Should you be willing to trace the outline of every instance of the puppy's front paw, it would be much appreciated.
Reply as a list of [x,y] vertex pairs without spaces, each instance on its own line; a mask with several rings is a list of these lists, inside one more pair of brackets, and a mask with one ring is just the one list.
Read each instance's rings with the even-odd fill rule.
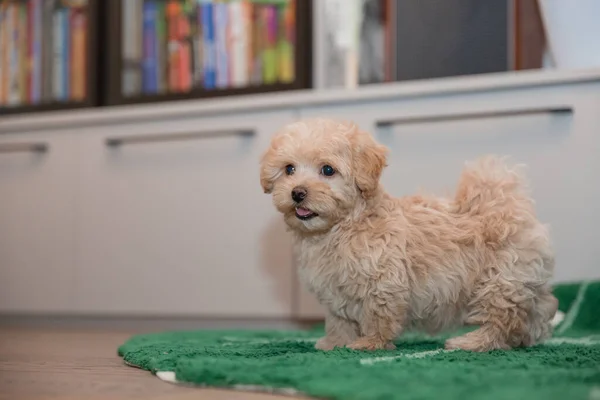
[[342,347],[345,345],[341,344],[337,344],[329,338],[327,337],[323,337],[316,342],[315,347],[315,348],[319,350],[328,351],[332,350],[336,347]]
[[364,350],[371,351],[384,349],[387,350],[393,350],[397,347],[393,343],[384,341],[377,338],[363,337],[358,339],[354,342],[349,345],[348,344],[348,348],[355,350]]

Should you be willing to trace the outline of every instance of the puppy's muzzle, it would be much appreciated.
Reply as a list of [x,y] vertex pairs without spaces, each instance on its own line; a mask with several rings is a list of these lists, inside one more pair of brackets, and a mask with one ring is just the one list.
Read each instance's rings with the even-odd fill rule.
[[306,197],[307,195],[307,191],[304,187],[300,186],[296,186],[292,191],[291,194],[292,199],[297,203],[301,203]]

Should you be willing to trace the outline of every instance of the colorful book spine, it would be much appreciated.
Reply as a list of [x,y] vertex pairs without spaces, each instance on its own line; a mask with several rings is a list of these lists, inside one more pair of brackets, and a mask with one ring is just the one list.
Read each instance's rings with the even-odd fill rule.
[[6,35],[7,37],[6,30],[7,23],[6,20],[6,5],[4,2],[0,2],[0,107],[6,105],[6,91],[7,83],[6,85],[5,75],[7,70],[8,58],[6,54],[8,45]]
[[202,31],[203,33],[203,58],[204,80],[204,89],[214,89],[216,86],[216,53],[214,33],[213,4],[209,1],[203,0],[201,4]]
[[142,76],[141,67],[143,42],[142,35],[142,18],[143,0],[128,0],[120,2],[123,11],[122,28],[122,58],[124,67],[122,70],[122,94],[126,97],[134,96],[140,94],[142,89]]
[[279,13],[279,22],[278,55],[279,66],[278,70],[279,74],[279,81],[283,83],[290,83],[294,81],[295,77],[295,59],[294,55],[295,49],[295,0],[289,0],[288,4],[278,9]]
[[20,82],[19,86],[20,90],[20,104],[27,104],[29,101],[29,91],[30,61],[29,57],[30,53],[29,44],[29,34],[28,11],[27,3],[17,3],[19,7],[19,19],[18,23],[19,35],[18,47],[19,51],[19,62],[20,66],[19,77]]
[[249,44],[249,37],[246,36],[247,30],[246,26],[247,22],[245,10],[248,4],[246,1],[235,1],[228,4],[229,8],[228,42],[229,54],[229,69],[231,86],[236,87],[243,87],[248,85],[248,59],[247,55]]
[[19,18],[19,10],[17,4],[13,3],[8,3],[7,16],[7,29],[9,33],[8,42],[9,65],[8,66],[8,84],[7,103],[10,105],[18,105],[21,101],[20,61],[19,46],[20,41]]
[[277,79],[277,15],[276,6],[270,5],[264,5],[262,15],[265,29],[263,31],[265,43],[265,47],[263,51],[263,84],[271,84],[276,83]]
[[144,94],[153,94],[158,93],[159,74],[158,69],[158,56],[157,52],[158,48],[157,28],[156,24],[158,11],[157,4],[154,0],[145,0],[143,7],[143,50],[142,73],[142,90]]
[[252,55],[250,80],[252,85],[261,85],[263,81],[262,77],[263,75],[263,54],[265,43],[263,33],[265,26],[262,16],[263,12],[263,5],[253,4],[252,11],[252,41],[251,45],[252,49]]
[[202,24],[202,2],[198,0],[196,5],[195,28],[193,39],[194,68],[194,74],[193,78],[195,86],[199,87],[203,85],[204,77],[204,63],[203,58],[204,50],[203,46],[204,44]]
[[71,71],[70,96],[71,100],[76,101],[83,101],[86,96],[86,76],[87,30],[87,18],[86,14],[82,9],[72,10],[70,23],[71,31],[70,53],[71,51],[70,66]]
[[217,88],[227,88],[229,85],[229,58],[227,42],[228,10],[227,4],[224,2],[219,2],[214,4],[214,15],[216,58],[216,84]]
[[158,85],[158,90],[160,93],[164,93],[168,91],[168,71],[167,64],[168,60],[167,55],[167,29],[166,18],[167,20],[165,2],[161,0],[157,4],[158,7],[156,27],[157,33],[157,63]]
[[42,21],[42,28],[43,32],[42,45],[42,100],[45,102],[50,102],[54,98],[53,91],[53,81],[54,73],[53,69],[54,65],[54,39],[53,30],[54,10],[55,4],[54,0],[43,0]]
[[252,81],[253,63],[253,53],[254,49],[253,36],[253,5],[251,1],[247,1],[243,10],[245,23],[245,27],[246,31],[244,33],[247,39],[246,54],[247,80],[247,85],[250,85]]
[[192,44],[192,39],[190,23],[192,9],[189,7],[189,3],[184,3],[184,6],[178,18],[178,33],[179,49],[178,47],[180,64],[179,75],[179,85],[180,91],[185,92],[191,90],[193,79],[192,75],[193,69]]
[[65,68],[65,55],[66,51],[65,46],[66,39],[64,27],[66,23],[66,14],[64,9],[61,8],[54,11],[53,30],[54,61],[53,66],[53,96],[55,100],[62,101],[66,98],[64,88],[67,86],[65,81],[66,75],[64,74]]
[[34,35],[34,18],[33,1],[30,0],[24,4],[26,15],[25,25],[26,31],[26,41],[24,49],[25,62],[26,68],[24,72],[25,74],[25,87],[24,102],[28,104],[33,104],[33,81]]
[[70,96],[71,76],[71,70],[70,66],[71,62],[70,29],[70,8],[63,8],[62,27],[62,35],[63,41],[62,45],[63,49],[62,56],[63,56],[62,65],[63,66],[62,73],[63,77],[62,82],[63,85],[62,90],[63,101],[68,101]]
[[167,4],[168,26],[168,57],[169,79],[169,90],[172,92],[179,92],[180,88],[179,84],[181,63],[180,62],[180,57],[178,35],[178,25],[179,15],[181,12],[180,4],[174,0],[170,0]]
[[43,38],[42,34],[43,24],[42,18],[43,8],[43,0],[30,0],[32,19],[32,29],[30,43],[32,43],[31,65],[31,83],[30,98],[32,103],[37,104],[41,102],[42,96],[42,42]]

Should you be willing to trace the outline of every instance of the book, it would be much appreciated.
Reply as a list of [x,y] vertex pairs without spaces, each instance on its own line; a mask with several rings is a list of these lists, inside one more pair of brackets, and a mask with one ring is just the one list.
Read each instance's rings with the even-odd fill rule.
[[277,80],[277,17],[276,6],[270,5],[265,5],[262,9],[262,17],[264,26],[263,33],[264,41],[265,45],[262,53],[263,61],[263,84],[274,84]]
[[252,80],[254,57],[253,53],[254,51],[254,46],[253,39],[254,41],[253,30],[253,14],[254,4],[250,1],[245,1],[245,7],[243,7],[243,17],[245,21],[245,30],[244,34],[247,39],[246,51],[247,85],[248,86],[252,85]]
[[71,32],[70,27],[70,19],[71,9],[67,8],[62,9],[63,16],[61,21],[62,23],[62,58],[62,91],[63,101],[68,101],[70,96],[71,78],[71,47],[70,36]]
[[290,83],[294,81],[295,77],[295,59],[294,55],[295,47],[295,0],[291,0],[284,6],[278,8],[279,31],[278,35],[277,56],[279,64],[278,67],[278,80],[283,83]]
[[262,74],[263,76],[263,59],[262,55],[265,41],[262,33],[265,25],[262,16],[262,10],[263,6],[259,4],[253,4],[251,12],[251,28],[252,32],[251,41],[251,59],[250,66],[251,70],[250,75],[250,81],[252,85],[261,85],[263,81]]
[[8,48],[7,39],[6,26],[7,28],[6,15],[6,3],[0,1],[0,106],[5,105],[7,101],[6,98],[6,89],[7,85],[5,75],[7,73],[8,67],[7,68],[8,63],[7,48]]
[[248,72],[248,57],[249,37],[246,35],[248,30],[246,26],[249,22],[247,18],[247,14],[245,10],[250,4],[246,1],[233,1],[228,4],[229,12],[228,38],[229,58],[229,62],[230,82],[232,87],[242,87],[247,86],[249,81]]
[[158,7],[155,0],[145,0],[143,7],[143,41],[142,82],[142,90],[144,94],[153,94],[158,93],[159,78],[158,61],[158,46],[157,27]]
[[41,94],[42,101],[47,102],[51,102],[54,97],[53,93],[54,63],[54,46],[53,42],[54,38],[54,31],[53,27],[55,3],[55,0],[43,0],[42,19],[42,48],[41,55],[42,59]]
[[157,37],[157,63],[158,85],[158,93],[164,93],[168,91],[168,72],[167,63],[168,59],[167,54],[167,24],[166,5],[165,1],[162,0],[157,3],[158,10],[157,11],[156,31]]
[[70,40],[70,68],[71,72],[70,93],[70,99],[74,101],[83,101],[86,96],[86,87],[87,37],[87,15],[82,9],[73,9],[71,13],[70,22],[71,35]]
[[7,104],[13,106],[19,105],[21,102],[21,88],[20,71],[21,65],[19,46],[20,40],[19,17],[19,11],[17,3],[8,3],[6,20],[7,28],[9,34],[8,39],[8,56],[9,60],[8,65],[8,81]]
[[214,89],[216,86],[216,53],[214,33],[213,5],[210,0],[200,0],[202,24],[203,44],[203,59],[204,79],[203,81],[205,89]]
[[29,91],[28,89],[30,69],[29,50],[29,35],[28,12],[27,3],[16,3],[18,6],[18,27],[19,33],[18,35],[19,39],[17,43],[18,48],[19,66],[19,76],[20,104],[23,105],[29,103]]
[[54,59],[53,68],[53,91],[54,99],[58,101],[64,101],[68,100],[69,94],[69,59],[69,10],[65,8],[58,8],[54,11],[53,32]]
[[179,40],[179,17],[181,13],[181,4],[175,0],[170,0],[167,4],[168,36],[168,60],[169,80],[168,78],[169,90],[172,92],[180,92],[180,87],[181,63],[180,56],[181,54],[179,50],[180,45]]
[[215,35],[216,59],[216,88],[227,88],[229,85],[229,52],[227,44],[228,14],[228,8],[226,3],[222,1],[219,1],[213,4]]
[[142,18],[143,0],[129,0],[121,2],[123,15],[122,24],[122,57],[123,63],[121,83],[122,85],[122,94],[126,97],[128,97],[140,94],[142,89],[142,74],[141,67],[143,43],[142,22]]
[[31,0],[23,4],[24,6],[26,15],[25,20],[25,24],[26,34],[24,48],[21,50],[24,52],[25,62],[25,83],[24,87],[25,93],[23,97],[26,104],[33,104],[33,84],[34,40],[34,12],[33,8],[34,4]]
[[204,62],[203,58],[204,50],[204,43],[202,23],[202,2],[197,0],[196,4],[194,29],[193,36],[193,53],[194,57],[193,66],[194,64],[193,82],[194,86],[200,87],[203,85],[204,77]]
[[31,20],[31,34],[30,38],[31,48],[31,75],[30,98],[30,102],[33,104],[37,104],[41,102],[42,98],[42,42],[43,38],[42,34],[43,24],[42,18],[43,10],[43,0],[30,0]]
[[192,42],[192,38],[191,25],[193,9],[188,1],[184,1],[181,8],[181,12],[178,18],[178,25],[179,57],[180,61],[179,78],[179,85],[180,91],[185,92],[191,90],[193,79],[192,75],[193,71]]

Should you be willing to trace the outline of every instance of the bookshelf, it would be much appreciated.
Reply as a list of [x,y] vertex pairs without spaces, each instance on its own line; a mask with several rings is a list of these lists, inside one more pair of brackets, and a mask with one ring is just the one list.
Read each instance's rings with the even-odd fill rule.
[[96,36],[98,4],[97,0],[0,0],[0,114],[71,109],[97,105],[96,76],[97,59]]
[[311,34],[310,19],[311,0],[246,0],[230,1],[206,0],[107,0],[107,16],[104,28],[109,39],[105,51],[106,86],[103,95],[107,105],[116,105],[249,94],[308,88],[311,84]]

